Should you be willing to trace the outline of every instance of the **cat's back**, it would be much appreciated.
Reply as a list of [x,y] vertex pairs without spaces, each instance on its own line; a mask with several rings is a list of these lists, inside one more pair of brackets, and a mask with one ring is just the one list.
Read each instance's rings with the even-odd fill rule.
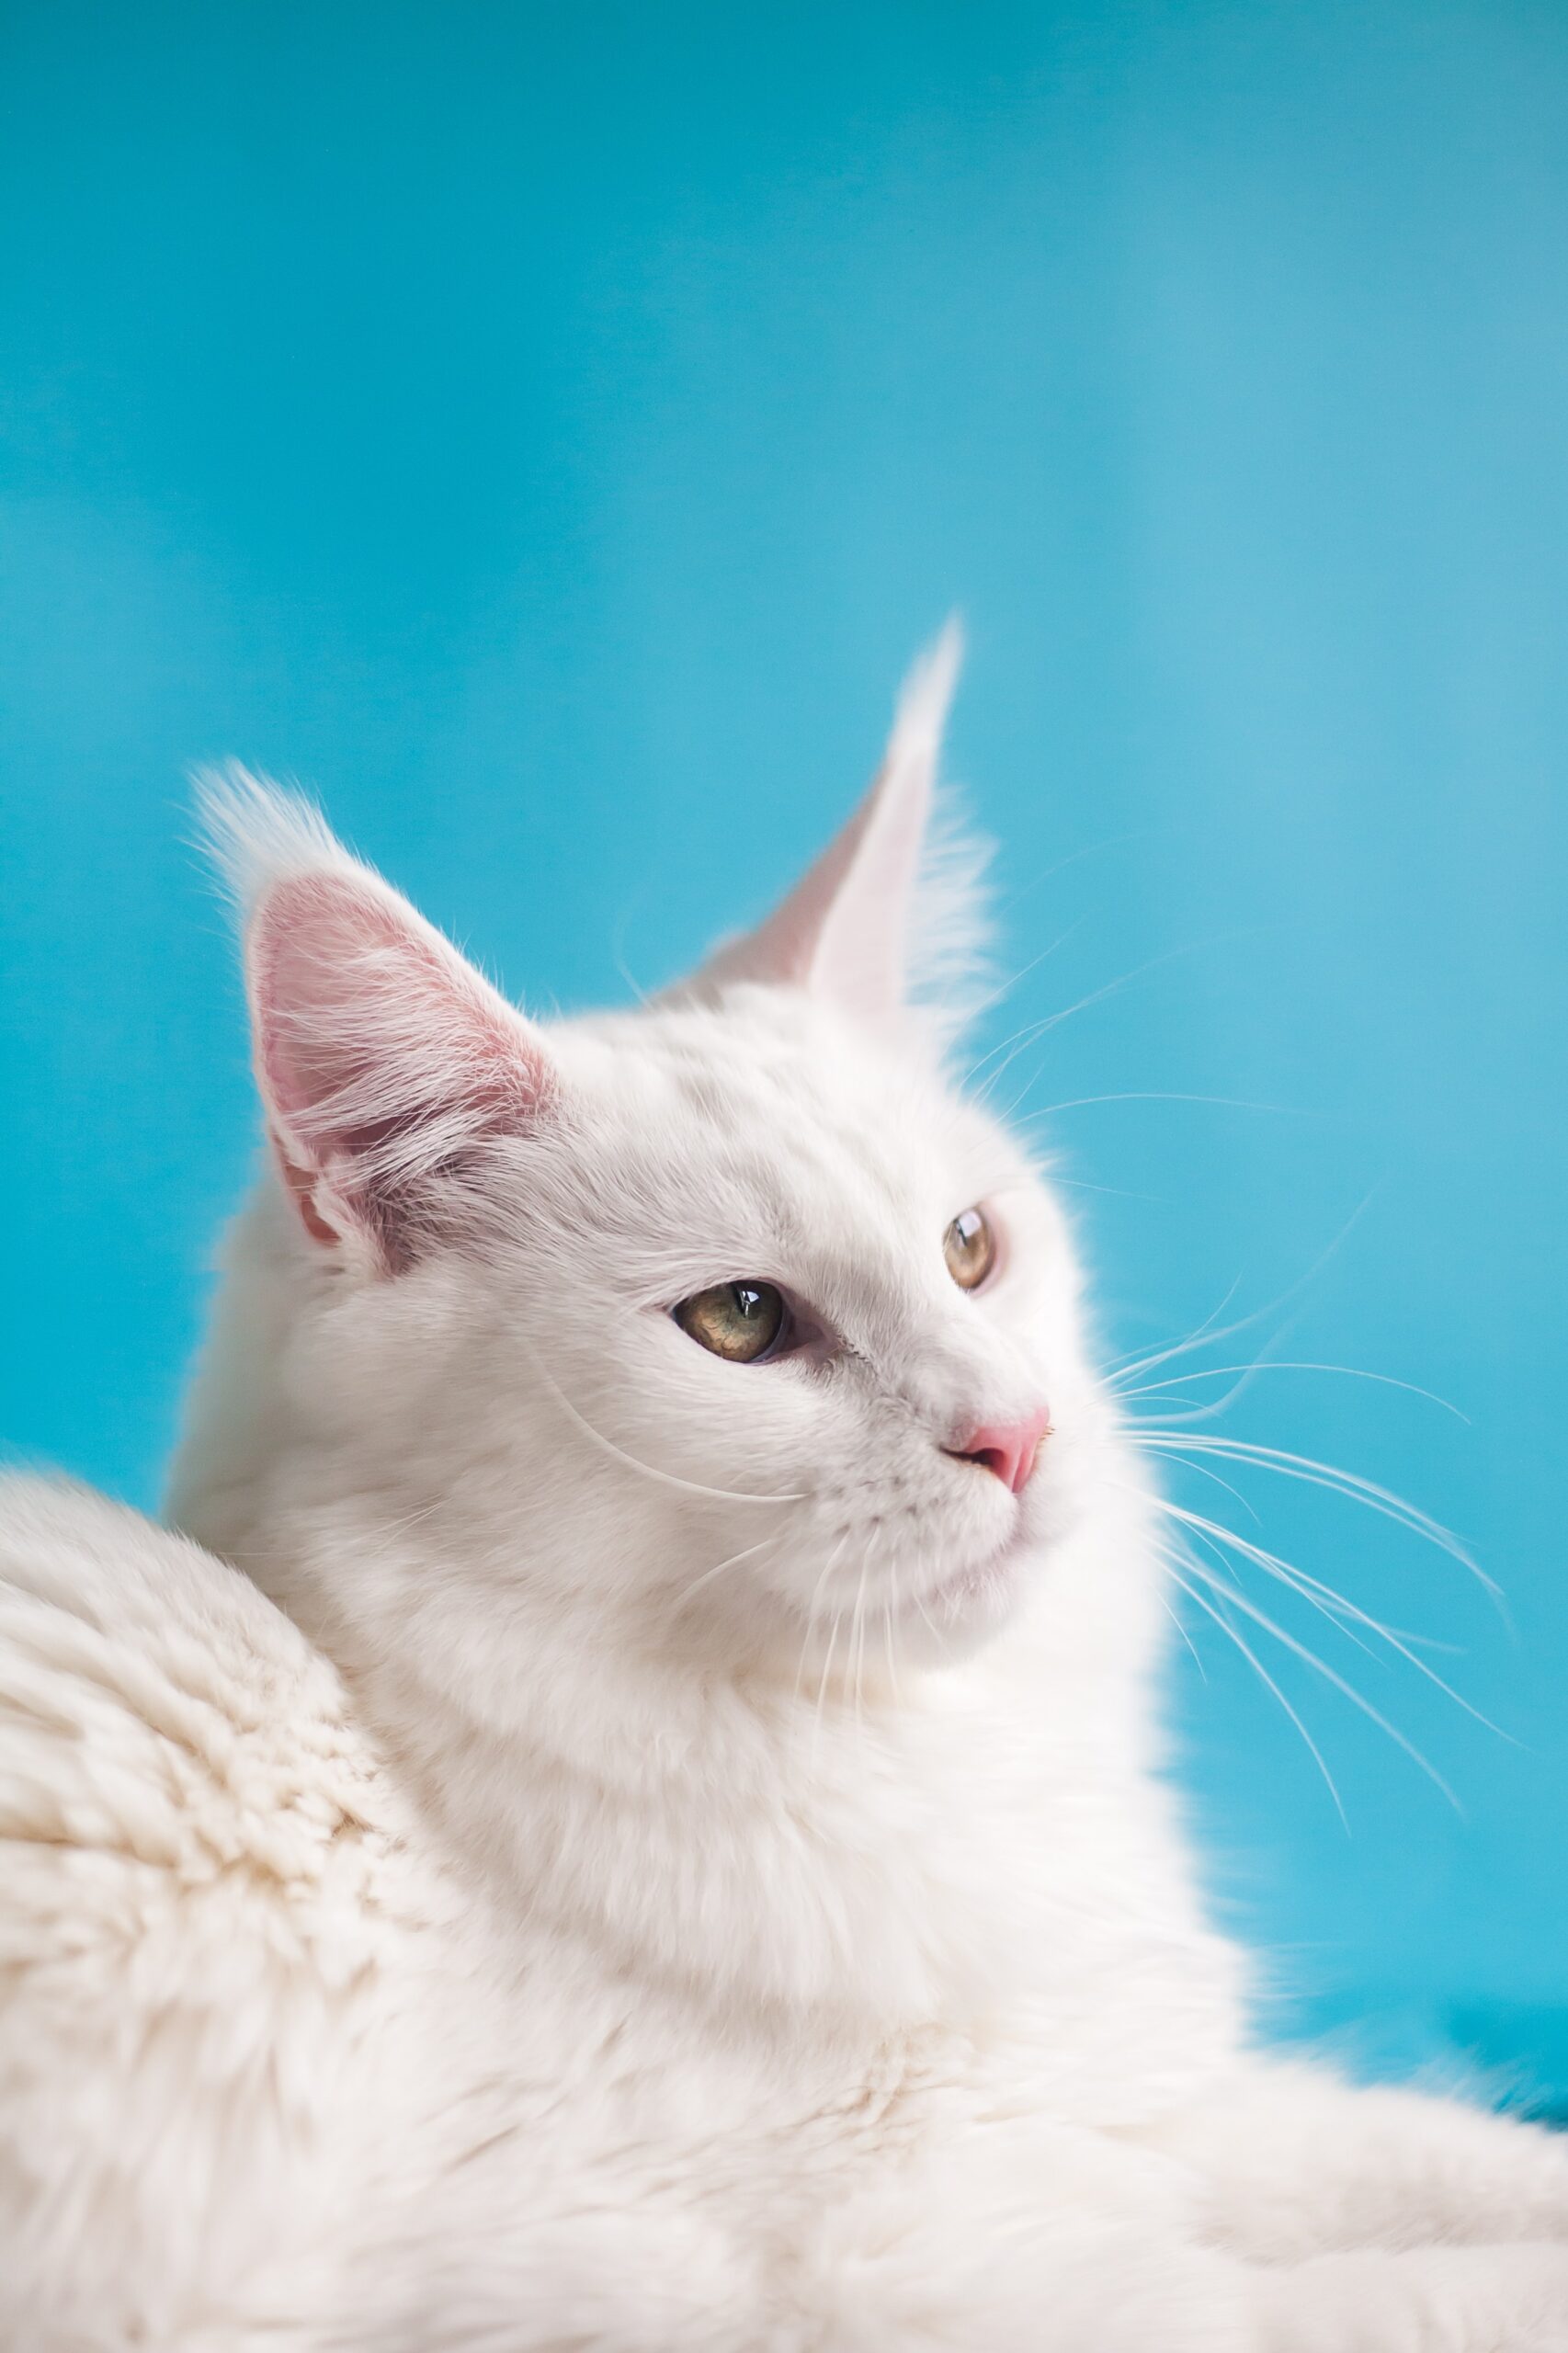
[[0,2344],[87,2348],[138,2341],[222,2351],[250,2341],[231,2315],[286,2245],[301,2259],[314,2174],[341,2175],[350,2157],[324,2129],[355,2091],[392,1982],[396,1904],[386,1902],[396,1845],[380,1825],[381,1780],[334,1669],[239,1571],[123,1507],[68,1484],[0,1479]]

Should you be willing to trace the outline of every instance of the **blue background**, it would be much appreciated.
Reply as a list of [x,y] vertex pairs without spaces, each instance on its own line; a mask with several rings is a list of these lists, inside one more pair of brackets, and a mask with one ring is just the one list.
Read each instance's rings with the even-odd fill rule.
[[1276,1372],[1237,1400],[1227,1427],[1359,1468],[1462,1530],[1509,1595],[1512,1631],[1453,1562],[1309,1488],[1255,1483],[1266,1540],[1396,1624],[1457,1646],[1425,1655],[1510,1737],[1298,1608],[1281,1615],[1446,1775],[1463,1811],[1303,1661],[1239,1620],[1324,1754],[1350,1826],[1277,1699],[1201,1617],[1174,1699],[1217,1896],[1260,1946],[1295,2029],[1353,2020],[1369,2065],[1459,2050],[1536,2089],[1568,2095],[1564,1582],[1563,771],[1568,733],[1568,20],[1558,5],[717,7],[102,6],[9,0],[0,18],[0,788],[4,789],[5,1432],[16,1448],[151,1502],[202,1306],[204,1255],[245,1173],[253,1128],[238,994],[222,922],[187,845],[186,764],[226,752],[314,781],[344,831],[536,1006],[623,997],[765,903],[838,821],[871,763],[900,669],[950,604],[972,631],[954,761],[1000,851],[1006,964],[1059,943],[989,1020],[994,1040],[1146,966],[1019,1055],[1006,1082],[1062,1149],[1119,1350],[1294,1297],[1199,1363],[1275,1354],[1373,1370],[1441,1392],[1471,1419],[1351,1378]]

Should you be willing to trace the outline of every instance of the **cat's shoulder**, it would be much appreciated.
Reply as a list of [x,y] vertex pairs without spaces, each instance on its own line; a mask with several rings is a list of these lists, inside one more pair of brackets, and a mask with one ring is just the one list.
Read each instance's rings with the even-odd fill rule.
[[335,1847],[361,1840],[375,1817],[379,1774],[336,1672],[251,1581],[233,1566],[124,1506],[65,1482],[11,1475],[0,1479],[0,1829],[13,1933],[29,1885],[49,1884],[50,1933],[68,1932],[57,1906],[76,1907],[79,1930],[91,1934],[96,1901],[128,1875],[197,1897],[237,1878],[282,1894],[321,1882]]

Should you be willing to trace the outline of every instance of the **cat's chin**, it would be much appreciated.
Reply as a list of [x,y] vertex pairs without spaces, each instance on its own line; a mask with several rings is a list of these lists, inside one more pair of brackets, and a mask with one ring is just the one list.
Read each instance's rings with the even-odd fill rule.
[[1038,1548],[1022,1529],[1016,1529],[1004,1543],[989,1554],[940,1579],[903,1605],[901,1611],[910,1643],[936,1656],[962,1654],[1000,1630],[1013,1618],[1023,1599]]

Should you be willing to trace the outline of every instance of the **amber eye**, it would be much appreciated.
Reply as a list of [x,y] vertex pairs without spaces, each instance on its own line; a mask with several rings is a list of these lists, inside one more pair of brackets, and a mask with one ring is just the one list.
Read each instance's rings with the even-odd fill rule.
[[789,1318],[786,1302],[777,1287],[765,1282],[733,1281],[713,1286],[681,1302],[672,1311],[675,1319],[699,1345],[730,1362],[757,1362],[776,1347],[785,1333]]
[[967,1290],[973,1290],[983,1283],[994,1265],[996,1253],[994,1236],[984,1213],[977,1207],[964,1211],[950,1222],[944,1234],[944,1254],[949,1270],[956,1283]]

